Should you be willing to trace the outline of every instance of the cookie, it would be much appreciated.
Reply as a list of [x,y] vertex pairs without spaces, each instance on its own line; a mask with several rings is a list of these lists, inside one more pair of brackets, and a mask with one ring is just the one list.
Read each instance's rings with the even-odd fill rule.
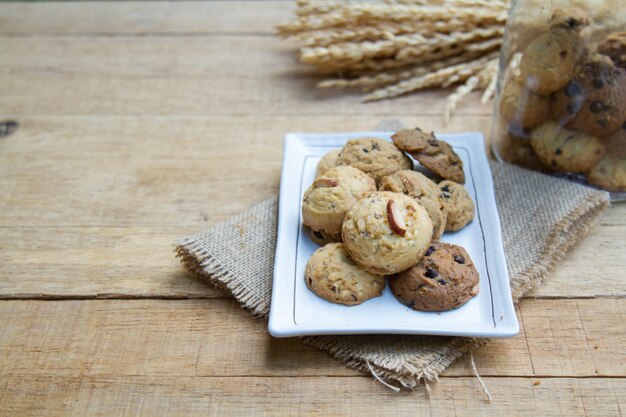
[[418,128],[413,129],[404,129],[399,131],[392,136],[393,143],[401,150],[408,153],[435,174],[442,178],[452,180],[459,183],[464,183],[465,179],[462,160],[457,155],[449,144],[444,141],[437,139],[433,133],[427,133]]
[[535,93],[524,87],[522,83],[516,80],[511,80],[505,86],[500,97],[499,106],[500,114],[507,124],[513,126],[517,129],[526,129],[535,127],[544,122],[550,117],[550,101],[546,98]]
[[555,94],[552,104],[552,111],[554,118],[567,128],[581,131],[597,137],[605,136],[619,129],[626,117],[626,72],[617,67],[607,58],[600,58],[596,57],[581,66],[572,80],[560,91]]
[[375,192],[357,202],[346,214],[342,229],[342,239],[353,260],[361,267],[375,274],[393,274],[408,268],[417,263],[427,249],[432,236],[432,223],[425,209],[417,203],[414,199],[403,194],[390,192]]
[[626,158],[626,122],[625,120],[620,129],[617,130],[607,137],[603,142],[607,148],[607,152],[612,154],[620,158]]
[[463,185],[447,180],[439,183],[438,186],[442,193],[444,206],[447,213],[446,231],[457,231],[463,228],[474,219],[475,205],[469,194]]
[[616,155],[607,154],[605,157],[600,160],[596,166],[591,169],[587,175],[587,179],[590,183],[607,190],[617,192],[626,192],[626,159],[617,157]]
[[620,32],[609,35],[597,48],[597,52],[608,57],[613,61],[615,65],[623,69],[626,69],[626,32]]
[[446,243],[432,242],[424,256],[418,264],[390,279],[390,288],[395,297],[401,302],[414,310],[423,311],[444,311],[456,308],[466,303],[479,292],[479,275],[470,257],[462,247]]
[[436,240],[440,238],[445,229],[447,215],[444,209],[441,193],[436,184],[426,176],[416,171],[404,170],[395,173],[382,179],[379,185],[379,191],[388,191],[400,193],[407,195],[415,199],[421,206],[425,208],[433,224],[433,239]]
[[541,95],[548,95],[562,88],[573,77],[575,68],[583,53],[583,44],[577,31],[573,29],[564,29],[558,28],[541,34],[530,43],[523,53],[520,64],[520,73],[524,86],[534,92]]
[[340,149],[336,149],[330,151],[320,159],[317,166],[316,173],[316,177],[324,173],[328,170],[337,166],[337,162],[338,156],[340,152]]
[[310,230],[310,236],[311,240],[318,244],[318,245],[323,246],[329,243],[334,242],[340,242],[342,241],[341,237],[341,233],[336,233],[332,234],[327,232],[324,230]]
[[356,168],[348,166],[339,166],[328,170],[317,178],[304,194],[302,209],[303,224],[318,232],[325,237],[322,241],[326,241],[327,237],[340,236],[342,224],[346,213],[355,203],[368,193],[376,190],[375,184],[372,178]]
[[531,144],[533,149],[544,165],[554,171],[577,173],[583,173],[591,169],[603,156],[605,152],[605,148],[599,139],[585,133],[566,129],[559,126],[559,124],[553,121],[549,121],[534,129],[531,134]]
[[501,158],[510,163],[532,170],[543,172],[550,172],[543,164],[531,146],[530,141],[524,138],[519,138],[509,134],[503,137],[503,138],[497,145],[497,152]]
[[342,243],[331,243],[316,250],[310,258],[305,269],[305,281],[308,288],[319,296],[331,302],[350,306],[360,304],[372,298],[382,295],[385,285],[385,276],[372,274],[359,268],[352,260]]
[[413,165],[410,159],[390,142],[381,139],[373,138],[362,138],[348,141],[341,150],[337,161],[337,165],[348,165],[357,168],[373,177],[377,183],[383,177],[394,173],[400,170],[411,169]]

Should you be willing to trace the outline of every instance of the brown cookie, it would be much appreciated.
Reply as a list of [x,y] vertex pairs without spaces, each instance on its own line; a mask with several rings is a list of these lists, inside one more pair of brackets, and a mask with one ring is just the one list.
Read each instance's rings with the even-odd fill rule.
[[449,144],[444,141],[437,139],[433,133],[427,133],[418,128],[413,129],[404,129],[397,132],[392,136],[393,142],[399,149],[408,153],[436,175],[460,183],[464,183],[465,179],[462,161]]
[[462,247],[446,243],[432,242],[428,250],[418,264],[390,279],[390,288],[395,297],[404,304],[415,310],[424,311],[442,311],[454,309],[466,303],[479,292],[479,274],[467,252]]
[[469,194],[463,185],[451,181],[447,180],[439,183],[438,186],[442,193],[444,207],[447,214],[445,231],[457,231],[461,229],[471,222],[474,217],[475,205]]
[[620,32],[618,33],[614,33],[608,36],[598,47],[597,52],[610,58],[616,66],[626,69],[626,32]]
[[583,45],[577,30],[558,28],[541,34],[530,43],[523,54],[520,63],[520,73],[525,87],[541,95],[548,95],[560,89],[573,77],[575,68],[583,53]]
[[531,134],[531,146],[545,166],[554,171],[560,172],[581,173],[587,172],[602,158],[606,151],[604,146],[599,139],[595,137],[582,132],[567,129],[563,128],[553,121],[549,121],[534,129]]
[[615,66],[608,58],[596,58],[582,65],[576,73],[575,77],[560,91],[555,94],[552,104],[552,112],[555,119],[568,128],[582,131],[596,137],[606,136],[618,129],[626,118],[626,72]]
[[332,242],[342,242],[341,233],[329,233],[322,229],[323,230],[311,230],[310,233],[311,240],[312,240],[319,245],[322,246]]

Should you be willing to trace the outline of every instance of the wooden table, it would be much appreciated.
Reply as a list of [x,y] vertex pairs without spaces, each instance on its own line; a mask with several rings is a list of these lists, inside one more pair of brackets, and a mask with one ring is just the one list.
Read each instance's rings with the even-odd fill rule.
[[626,412],[626,263],[624,259],[626,205],[614,206],[552,273],[541,288],[522,302],[517,311],[522,329],[518,338],[495,341],[475,354],[477,366],[495,400],[486,403],[466,357],[450,368],[428,396],[422,393],[396,394],[296,340],[271,339],[262,320],[254,319],[226,296],[189,276],[173,256],[173,240],[226,219],[277,192],[285,131],[345,131],[369,129],[383,118],[396,117],[405,123],[445,132],[489,131],[491,105],[482,106],[474,96],[462,104],[448,127],[442,121],[446,92],[430,92],[379,103],[361,104],[357,94],[315,90],[316,75],[296,61],[293,46],[272,36],[272,25],[290,18],[294,8],[291,2],[120,2],[6,3],[0,5],[0,119],[19,122],[17,132],[0,139],[0,413],[4,415],[301,415],[542,415],[620,415]]

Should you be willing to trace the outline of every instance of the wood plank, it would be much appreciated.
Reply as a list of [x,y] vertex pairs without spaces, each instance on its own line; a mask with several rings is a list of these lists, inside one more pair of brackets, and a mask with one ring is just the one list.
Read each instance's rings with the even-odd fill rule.
[[153,35],[162,34],[179,35],[192,34],[196,35],[233,34],[273,34],[274,25],[293,19],[295,7],[294,2],[278,1],[182,1],[178,2],[144,1],[117,2],[113,1],[97,2],[42,2],[37,3],[17,2],[0,4],[0,35],[10,36],[23,35],[90,35]]
[[[315,89],[316,82],[323,79],[308,66],[297,63],[293,45],[274,37],[248,37],[226,36],[217,38],[187,37],[183,41],[176,37],[128,37],[0,38],[0,84],[4,86],[0,99],[0,114],[15,116],[36,115],[204,115],[244,114],[335,115],[385,115],[406,114],[442,116],[449,91],[436,90],[376,103],[361,103],[359,92]],[[482,105],[476,99],[463,101],[456,110],[457,115],[491,115],[492,104]]]
[[[115,377],[143,375],[166,375],[183,377],[262,376],[336,376],[355,375],[355,371],[346,368],[326,354],[302,344],[296,339],[273,339],[267,332],[265,320],[253,319],[233,301],[222,299],[205,300],[177,300],[0,301],[0,316],[4,318],[0,338],[0,347],[4,360],[0,362],[0,375],[34,375],[47,374],[71,377]],[[475,352],[474,357],[482,376],[560,377],[613,377],[626,375],[624,320],[626,300],[527,300],[522,305],[522,333],[516,338],[494,341]],[[473,376],[471,366],[463,359],[444,374],[448,376]]]
[[[178,296],[203,297],[216,295],[207,286],[189,279],[172,255],[171,246],[176,238],[201,230],[244,210],[277,192],[282,161],[282,137],[286,131],[309,131],[313,132],[363,130],[373,127],[379,118],[370,116],[250,116],[163,117],[46,117],[18,118],[21,126],[15,134],[0,141],[0,188],[7,191],[0,193],[0,227],[4,227],[0,246],[0,297]],[[626,205],[615,205],[592,231],[562,262],[533,296],[542,297],[568,297],[625,296],[625,280],[606,280],[606,276],[621,276],[626,264],[619,241],[626,231]],[[489,131],[489,117],[455,118],[448,128],[428,116],[404,116],[398,118],[407,125],[429,126],[439,131],[456,132],[466,130]],[[604,273],[589,273],[595,269]]]
[[[196,230],[229,217],[278,192],[282,161],[282,137],[289,131],[321,132],[366,130],[374,127],[381,118],[373,116],[260,116],[256,115],[230,116],[192,117],[56,117],[18,118],[21,127],[15,134],[0,141],[0,188],[7,191],[0,194],[0,226],[123,226],[192,227]],[[489,130],[489,117],[471,117],[453,122],[445,131],[456,132],[464,130]],[[420,125],[440,129],[443,125],[427,116],[409,116],[405,114],[399,118],[408,125]]]
[[483,398],[475,378],[442,378],[442,382],[434,385],[430,395],[420,392],[396,394],[367,377],[317,377],[296,379],[275,377],[241,377],[215,378],[164,376],[103,377],[97,378],[48,375],[22,377],[12,375],[0,382],[0,412],[9,415],[40,416],[99,416],[122,415],[240,416],[259,415],[284,416],[341,416],[348,415],[371,416],[389,415],[450,416],[565,416],[577,415],[610,417],[619,416],[626,405],[626,379],[583,379],[561,378],[535,380],[528,378],[485,378],[494,400],[488,404]]

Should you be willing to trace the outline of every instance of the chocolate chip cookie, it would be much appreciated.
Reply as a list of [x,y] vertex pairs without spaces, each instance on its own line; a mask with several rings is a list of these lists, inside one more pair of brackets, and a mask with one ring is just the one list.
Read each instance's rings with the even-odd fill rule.
[[408,153],[435,174],[442,178],[451,180],[460,183],[464,183],[465,179],[462,161],[449,144],[444,141],[437,139],[433,133],[427,133],[418,128],[413,129],[404,129],[399,131],[392,136],[393,143],[401,150]]
[[444,207],[447,214],[447,218],[445,231],[458,231],[464,227],[473,220],[474,216],[475,206],[473,201],[464,186],[449,180],[446,180],[439,183],[438,186],[442,193]]
[[319,296],[331,302],[350,306],[360,304],[372,298],[382,295],[385,285],[385,277],[369,273],[358,267],[352,260],[342,243],[331,243],[316,250],[309,260],[305,269],[305,280],[307,287]]
[[403,170],[395,173],[382,179],[379,185],[379,191],[388,191],[400,193],[407,195],[415,199],[421,206],[425,208],[433,224],[433,239],[438,240],[445,230],[446,220],[447,216],[443,204],[441,193],[436,184],[423,174],[415,171]]
[[415,264],[422,256],[428,247],[431,240],[433,227],[432,222],[424,208],[417,203],[414,199],[404,194],[380,191],[370,194],[356,203],[346,214],[342,229],[342,239],[353,260],[361,267],[374,274],[393,274],[408,268]]
[[557,123],[553,121],[549,121],[534,129],[531,134],[531,145],[537,155],[544,165],[554,171],[577,173],[584,173],[591,169],[602,158],[605,153],[605,147],[598,138],[584,133],[563,128]]
[[626,158],[626,122],[625,120],[620,129],[614,132],[604,140],[608,152],[620,158]]
[[573,28],[569,29],[557,28],[541,34],[530,43],[523,53],[520,63],[520,72],[524,86],[534,92],[541,95],[548,95],[562,88],[573,77],[575,68],[583,53],[583,44],[577,30]]
[[395,173],[400,170],[411,169],[413,166],[412,161],[407,156],[391,143],[382,139],[372,138],[362,138],[360,139],[349,140],[341,150],[337,160],[337,165],[348,165],[357,168],[373,177],[377,184],[382,177]]
[[416,265],[394,277],[390,278],[390,288],[395,297],[404,304],[415,310],[422,311],[442,311],[454,309],[464,304],[479,293],[479,274],[470,257],[462,247],[446,243],[432,242],[422,259]]
[[[317,237],[322,236],[320,240],[314,239],[319,243],[325,243],[330,239],[339,238],[343,221],[346,213],[354,204],[367,194],[377,189],[372,178],[356,168],[348,166],[339,166],[330,169],[315,179],[313,183],[304,194],[302,208],[303,224],[318,232]],[[314,231],[312,236],[316,237]]]
[[572,80],[560,91],[555,94],[552,104],[552,112],[555,119],[568,128],[582,131],[596,137],[606,136],[618,129],[626,118],[626,72],[616,66],[607,58],[596,57],[582,65]]

